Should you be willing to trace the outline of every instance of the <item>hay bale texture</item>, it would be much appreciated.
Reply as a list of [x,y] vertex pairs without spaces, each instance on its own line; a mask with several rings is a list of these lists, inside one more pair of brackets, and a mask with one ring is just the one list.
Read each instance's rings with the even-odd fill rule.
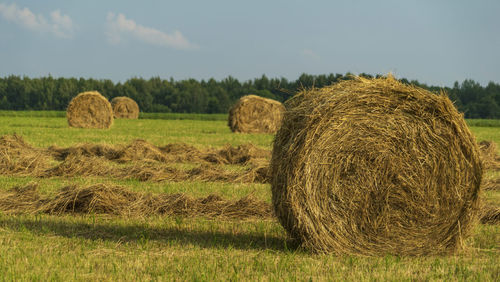
[[478,197],[482,174],[482,168],[477,145],[462,116],[444,94],[437,95],[420,88],[403,84],[389,76],[388,78],[368,79],[357,77],[325,88],[303,91],[287,102],[283,123],[275,138],[271,164],[272,178],[272,200],[276,215],[288,233],[305,247],[315,252],[325,253],[373,255],[417,255],[450,253],[463,246],[463,240],[477,221]]
[[111,100],[111,103],[115,118],[132,119],[137,119],[139,116],[139,107],[137,103],[132,99],[128,97],[116,97]]
[[282,103],[271,99],[264,98],[254,95],[248,95],[242,97],[229,111],[228,125],[233,132],[248,133],[274,133],[279,129],[285,108]]
[[70,127],[87,128],[92,128],[105,129],[110,128],[113,122],[113,111],[111,105],[108,100],[97,91],[87,91],[79,94],[71,100],[68,106],[66,115]]

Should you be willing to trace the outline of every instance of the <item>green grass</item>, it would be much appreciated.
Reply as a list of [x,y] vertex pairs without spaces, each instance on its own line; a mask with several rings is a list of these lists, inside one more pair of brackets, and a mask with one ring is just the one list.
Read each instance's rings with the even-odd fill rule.
[[372,258],[349,256],[313,255],[294,247],[284,235],[284,231],[278,223],[273,221],[249,221],[241,222],[208,220],[199,218],[151,218],[135,220],[94,216],[81,217],[69,216],[5,216],[0,216],[0,243],[2,250],[0,254],[0,270],[5,280],[157,280],[325,280],[348,280],[356,281],[379,280],[409,281],[418,280],[454,280],[495,281],[500,273],[498,267],[498,254],[491,242],[499,229],[489,226],[478,226],[479,238],[472,238],[477,249],[454,256],[420,258],[387,256]]
[[500,120],[490,119],[468,119],[467,122],[468,125],[474,127],[500,127]]
[[118,144],[128,143],[135,139],[141,138],[157,145],[163,145],[169,143],[182,142],[200,147],[218,147],[228,144],[238,145],[245,143],[251,143],[263,147],[270,147],[273,137],[269,134],[233,134],[227,126],[225,121],[177,120],[148,120],[144,119],[130,120],[119,119],[114,121],[112,128],[104,130],[93,130],[77,128],[69,128],[65,118],[53,118],[5,117],[0,117],[0,134],[11,134],[16,133],[21,135],[31,144],[38,147],[47,147],[51,145],[68,146],[84,142]]
[[[166,217],[128,218],[99,215],[52,216],[46,215],[8,215],[0,213],[0,280],[142,280],[351,280],[355,281],[388,280],[406,281],[419,280],[452,280],[498,281],[500,277],[499,261],[500,253],[500,226],[479,225],[468,243],[469,248],[464,252],[451,256],[414,257],[383,256],[376,258],[311,254],[294,246],[276,220],[227,221],[198,218]],[[116,144],[127,143],[136,138],[145,139],[157,145],[175,142],[184,142],[198,147],[221,146],[225,144],[237,145],[249,142],[270,150],[273,136],[264,134],[233,134],[227,127],[225,120],[161,119],[117,120],[110,130],[69,129],[64,117],[52,116],[47,117],[35,116],[22,112],[15,116],[4,116],[0,111],[0,135],[18,133],[34,146],[45,147],[52,145],[67,146],[85,142]],[[269,184],[245,184],[190,182],[145,182],[113,179],[104,177],[39,179],[30,177],[14,177],[0,176],[0,190],[36,181],[42,193],[53,193],[59,188],[69,184],[88,185],[99,183],[118,184],[134,191],[148,191],[154,193],[175,193],[182,192],[198,197],[216,193],[228,198],[239,198],[249,193],[270,203],[271,193]],[[473,125],[472,130],[479,140],[492,140],[500,144],[500,128]],[[500,192],[490,191],[484,194],[490,202],[500,204]]]
[[179,113],[147,113],[141,112],[139,118],[142,119],[155,119],[178,120],[187,120],[185,119],[194,120],[205,120],[212,121],[216,120],[221,121],[227,121],[229,115],[225,114],[199,114],[193,113],[189,114]]

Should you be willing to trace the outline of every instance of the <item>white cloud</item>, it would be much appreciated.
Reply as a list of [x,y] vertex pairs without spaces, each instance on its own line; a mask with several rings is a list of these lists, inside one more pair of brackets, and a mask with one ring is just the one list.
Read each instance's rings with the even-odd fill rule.
[[63,37],[68,37],[68,35],[72,36],[74,28],[71,18],[67,15],[61,15],[61,14],[60,10],[55,10],[50,14],[52,21],[52,32],[58,36]]
[[177,30],[170,34],[161,31],[153,28],[143,26],[138,24],[133,20],[128,19],[122,14],[114,15],[116,14],[110,12],[107,16],[107,33],[109,43],[117,44],[122,41],[123,36],[128,35],[138,40],[151,44],[161,46],[170,47],[178,49],[194,49],[198,47],[191,43],[185,38],[181,32]]
[[60,11],[58,10],[53,11],[50,15],[50,20],[47,20],[43,15],[35,14],[28,8],[20,8],[14,3],[9,5],[0,3],[0,16],[9,21],[17,24],[27,29],[42,33],[51,33],[57,37],[68,38],[72,37],[74,32],[74,27],[71,18],[67,15],[62,15]]
[[306,56],[307,57],[315,60],[319,60],[320,58],[320,56],[313,51],[309,49],[305,49],[303,50],[302,51],[302,55]]

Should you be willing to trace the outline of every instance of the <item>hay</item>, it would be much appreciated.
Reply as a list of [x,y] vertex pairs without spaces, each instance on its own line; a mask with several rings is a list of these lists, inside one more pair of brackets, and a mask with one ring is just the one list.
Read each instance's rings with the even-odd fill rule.
[[38,192],[38,186],[35,182],[22,187],[15,187],[7,191],[0,191],[0,211],[12,214],[31,214],[44,213],[57,215],[66,214],[105,214],[130,217],[141,217],[154,215],[216,218],[231,219],[268,219],[272,217],[272,209],[270,205],[249,195],[237,200],[228,200],[214,194],[199,198],[193,198],[183,194],[157,194],[133,192],[119,186],[100,184],[83,187],[72,185],[61,188],[56,194],[43,197]]
[[244,144],[237,147],[227,145],[223,148],[214,152],[208,152],[200,157],[202,159],[211,163],[224,164],[239,164],[243,165],[251,162],[254,160],[265,159],[269,159],[271,155],[271,151],[259,148],[251,144]]
[[68,154],[63,161],[55,163],[50,160],[50,156],[39,152],[34,154],[30,153],[15,155],[8,151],[4,151],[0,146],[0,174],[5,175],[26,176],[42,178],[63,177],[102,177],[125,180],[130,179],[142,181],[152,181],[156,182],[167,181],[179,182],[188,181],[247,183],[266,183],[270,180],[267,171],[267,161],[262,160],[263,164],[259,164],[259,161],[252,161],[244,171],[228,171],[222,166],[216,165],[209,163],[203,163],[191,169],[186,170],[182,170],[168,164],[151,162],[149,159],[138,161],[125,165],[118,165],[105,157],[80,155],[78,153],[74,154]]
[[481,154],[481,158],[483,162],[483,165],[485,169],[491,169],[495,170],[500,169],[500,157],[497,153],[497,146],[495,142],[491,141],[488,141],[484,140],[486,141],[482,141],[479,143],[479,147]]
[[[155,146],[144,140],[135,140],[128,145],[82,144],[66,148],[52,146],[46,149],[31,147],[20,135],[5,135],[0,138],[0,174],[46,178],[55,177],[107,177],[119,179],[134,179],[142,181],[210,181],[242,183],[267,183],[269,179],[268,163],[269,151],[247,144],[234,147],[228,145],[220,149],[199,150],[186,144],[171,144],[161,147]],[[171,165],[178,162],[197,163],[196,167],[184,171]],[[241,171],[229,171],[219,164],[245,165],[245,169]]]
[[66,115],[70,127],[85,128],[92,128],[105,129],[110,128],[113,122],[113,111],[111,105],[108,100],[97,91],[91,91],[85,92],[79,94],[71,100],[68,106]]
[[142,160],[147,160],[165,162],[172,162],[173,158],[169,157],[169,155],[163,153],[161,149],[150,143],[146,141],[141,139],[137,139],[130,144],[126,146],[122,149],[118,151],[116,158],[119,162],[137,161]]
[[132,119],[137,119],[139,116],[139,107],[137,103],[132,99],[128,97],[116,97],[111,100],[111,103],[114,115],[115,118]]
[[0,174],[5,175],[33,176],[37,177],[43,174],[46,169],[50,168],[50,157],[43,152],[45,151],[34,148],[23,140],[21,136],[15,134],[13,135],[5,135],[0,138]]
[[274,133],[279,129],[285,108],[280,102],[270,99],[264,98],[254,95],[248,95],[242,97],[229,111],[228,125],[233,132],[248,133]]
[[476,221],[482,168],[477,145],[463,118],[444,94],[436,95],[418,87],[405,85],[392,78],[367,79],[356,77],[333,86],[301,92],[288,102],[282,126],[275,138],[271,166],[272,199],[276,215],[290,235],[311,251],[328,253],[374,255],[418,255],[448,253],[459,249]]
[[0,211],[7,213],[28,213],[37,210],[41,203],[43,203],[39,194],[37,190],[39,185],[35,183],[30,183],[24,186],[14,187],[7,191],[0,190]]
[[500,178],[496,178],[498,179],[485,179],[482,184],[482,190],[487,191],[500,191]]
[[202,150],[198,149],[193,146],[182,143],[174,143],[163,146],[156,146],[142,139],[137,139],[126,145],[119,145],[93,144],[87,143],[65,148],[61,148],[56,146],[52,146],[47,149],[48,153],[53,156],[56,160],[62,161],[70,155],[77,155],[89,157],[93,156],[98,157],[103,157],[116,162],[123,163],[138,161],[155,161],[167,163],[192,162],[196,163],[203,162],[218,164],[227,164],[244,165],[254,160],[265,159],[269,159],[272,153],[268,150],[262,149],[250,144],[243,144],[236,147],[227,145],[220,149],[214,149],[210,148]]
[[97,144],[85,143],[70,147],[63,148],[56,146],[51,146],[47,148],[47,153],[52,156],[55,160],[62,161],[69,157],[81,156],[88,157],[103,157],[110,160],[114,160],[119,158],[120,152],[121,149],[114,146],[103,144]]
[[480,216],[480,222],[483,224],[489,224],[493,225],[496,224],[500,224],[500,207],[491,205],[492,204],[486,204],[481,207]]

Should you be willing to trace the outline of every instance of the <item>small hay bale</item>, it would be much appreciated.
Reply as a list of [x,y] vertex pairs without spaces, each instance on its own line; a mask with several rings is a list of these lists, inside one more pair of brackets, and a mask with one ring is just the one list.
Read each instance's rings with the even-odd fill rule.
[[357,254],[375,256],[388,254],[403,255],[416,255],[450,253],[460,248],[478,218],[478,196],[482,175],[482,167],[477,145],[462,116],[444,94],[437,95],[420,88],[403,84],[391,77],[386,78],[368,79],[357,77],[325,88],[304,91],[288,101],[282,125],[275,138],[271,163],[272,200],[276,215],[288,233],[306,248],[318,253]]
[[240,98],[240,99],[229,111],[228,125],[233,132],[248,133],[275,133],[280,127],[283,114],[285,110],[284,106],[280,102],[270,99],[264,98],[254,95],[248,95]]
[[110,128],[113,122],[113,111],[111,105],[108,100],[97,91],[87,91],[79,94],[70,101],[67,110],[67,119],[70,127],[87,128],[92,128],[105,129]]
[[132,99],[128,97],[116,97],[111,100],[111,104],[113,109],[114,115],[115,118],[132,119],[137,119],[139,116],[139,107],[137,103]]

